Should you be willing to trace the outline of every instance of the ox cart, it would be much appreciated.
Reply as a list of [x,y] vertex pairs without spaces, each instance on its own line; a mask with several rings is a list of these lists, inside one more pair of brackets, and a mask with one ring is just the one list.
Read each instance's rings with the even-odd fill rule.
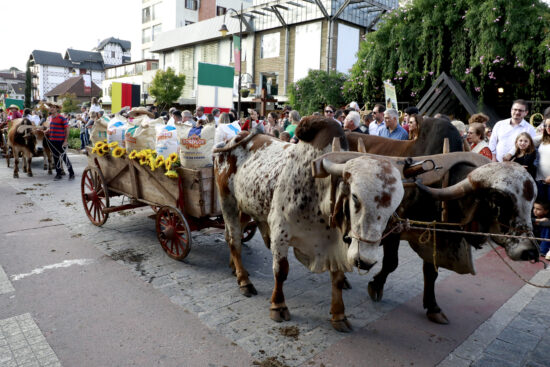
[[[225,225],[222,217],[213,175],[213,167],[192,169],[177,167],[178,178],[167,177],[161,169],[152,170],[147,166],[142,166],[136,161],[125,157],[117,158],[110,155],[99,156],[91,152],[91,148],[87,148],[88,165],[84,170],[81,181],[81,193],[84,210],[91,223],[101,227],[107,220],[110,213],[141,207],[149,206],[156,212],[154,216],[158,241],[168,256],[177,260],[183,260],[191,250],[192,231],[210,227],[224,229]],[[243,229],[243,242],[250,240],[258,227],[251,221]],[[114,206],[110,204],[110,197],[123,196],[129,198],[128,203]]]

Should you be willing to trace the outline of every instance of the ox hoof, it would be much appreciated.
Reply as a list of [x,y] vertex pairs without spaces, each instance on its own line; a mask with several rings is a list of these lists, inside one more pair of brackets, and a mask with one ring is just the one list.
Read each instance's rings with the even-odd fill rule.
[[13,176],[13,178],[19,178],[19,175],[14,173]]
[[435,323],[444,325],[449,324],[449,321],[445,314],[443,312],[439,312],[431,313],[427,312],[427,316],[429,320]]
[[352,289],[352,287],[348,280],[346,279],[348,278],[344,278],[344,280],[343,284],[342,289],[349,290],[347,289]]
[[51,170],[48,170],[48,175],[52,175],[53,174]]
[[247,284],[249,285],[240,286],[240,290],[241,294],[247,297],[251,297],[253,295],[257,295],[257,291],[253,285],[254,284]]
[[273,321],[278,322],[287,321],[291,320],[290,313],[287,307],[282,307],[280,308],[270,309],[270,317]]
[[27,172],[27,176],[29,177],[33,177],[33,176],[32,172],[28,171],[30,172]]
[[374,284],[375,283],[371,281],[368,285],[368,293],[370,297],[374,302],[378,302],[382,300],[383,296],[383,288],[379,289],[376,289]]
[[47,170],[47,166],[45,166],[44,165],[43,170]]
[[340,332],[349,332],[353,331],[353,328],[351,324],[347,319],[345,316],[344,319],[340,320],[331,320],[331,323],[334,329]]

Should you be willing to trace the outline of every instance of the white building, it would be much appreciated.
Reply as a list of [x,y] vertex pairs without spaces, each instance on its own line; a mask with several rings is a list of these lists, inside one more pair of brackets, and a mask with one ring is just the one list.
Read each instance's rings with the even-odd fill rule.
[[32,90],[32,99],[35,102],[45,99],[45,95],[55,87],[70,78],[82,75],[90,75],[95,84],[101,85],[105,77],[105,67],[111,65],[117,65],[130,60],[131,45],[129,41],[124,41],[112,37],[102,41],[94,51],[87,51],[71,49],[67,49],[63,57],[60,53],[40,50],[33,50],[29,59],[31,67],[33,92]]
[[240,9],[241,2],[245,8],[252,4],[252,0],[247,0],[243,1],[239,0],[142,0],[142,25],[141,30],[142,36],[141,55],[142,59],[152,59],[151,46],[161,32],[165,32],[220,15],[224,15],[228,8]]
[[[383,14],[397,7],[398,0],[358,1],[337,0],[255,0],[253,6],[245,9],[240,17],[228,16],[220,16],[181,28],[162,33],[154,42],[151,51],[159,54],[160,68],[164,70],[168,67],[174,68],[177,73],[186,74],[186,83],[182,96],[178,102],[182,104],[194,104],[198,61],[226,65],[235,65],[232,47],[232,36],[239,35],[242,18],[243,39],[241,56],[242,68],[241,83],[243,87],[256,86],[255,93],[241,100],[249,102],[257,96],[263,88],[281,103],[287,100],[286,91],[289,84],[306,76],[309,70],[335,70],[346,74],[355,62],[361,40],[365,33],[372,31]],[[222,37],[219,31],[223,23],[228,27],[228,36]]]

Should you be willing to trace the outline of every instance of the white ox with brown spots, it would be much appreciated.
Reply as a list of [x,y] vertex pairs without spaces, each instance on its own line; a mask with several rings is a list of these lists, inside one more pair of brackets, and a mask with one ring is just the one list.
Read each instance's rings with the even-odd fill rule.
[[[11,147],[14,158],[14,167],[13,178],[19,178],[18,171],[19,158],[21,155],[23,162],[23,172],[26,172],[29,177],[33,176],[31,165],[33,156],[42,152],[44,159],[44,170],[48,169],[48,174],[52,174],[52,169],[53,165],[51,151],[49,146],[45,141],[45,126],[36,126],[27,118],[14,119],[12,127],[8,132],[8,146]],[[7,165],[9,168],[10,162],[10,158],[7,154]]]
[[329,161],[323,161],[324,169],[333,176],[324,178],[313,178],[311,166],[312,161],[329,151],[334,137],[339,137],[344,147],[347,143],[342,128],[332,120],[321,117],[305,117],[296,129],[296,134],[300,139],[299,144],[290,144],[266,135],[239,135],[230,142],[227,147],[215,150],[215,173],[226,230],[226,237],[241,292],[246,296],[257,294],[241,261],[241,243],[242,227],[248,220],[247,215],[256,221],[266,245],[272,252],[275,283],[271,299],[270,316],[276,322],[290,319],[283,292],[283,284],[287,277],[289,266],[287,258],[289,246],[293,247],[296,258],[313,272],[331,271],[332,286],[331,323],[336,330],[349,331],[352,327],[345,317],[342,289],[345,280],[344,273],[352,270],[360,256],[374,264],[381,253],[379,243],[390,217],[401,202],[404,191],[399,171],[385,158],[368,156],[352,159],[344,164],[335,164]]

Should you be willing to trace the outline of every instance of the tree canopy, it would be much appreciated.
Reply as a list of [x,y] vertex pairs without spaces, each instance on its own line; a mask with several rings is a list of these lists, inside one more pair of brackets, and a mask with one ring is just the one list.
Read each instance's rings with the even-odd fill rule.
[[310,70],[305,78],[301,79],[296,82],[291,84],[288,89],[289,101],[293,108],[297,110],[303,115],[308,115],[323,108],[326,105],[330,104],[338,107],[346,104],[344,97],[342,94],[342,90],[346,77],[344,74],[336,72],[328,72],[321,70]]
[[380,101],[384,98],[383,80],[390,80],[395,86],[399,98],[417,103],[441,72],[445,72],[455,78],[472,97],[489,104],[498,102],[498,88],[503,88],[507,103],[516,98],[535,100],[550,99],[550,90],[547,86],[550,79],[550,11],[547,5],[537,0],[414,0],[410,5],[393,10],[382,17],[378,31],[367,34],[360,47],[358,58],[344,87],[344,92],[348,100]]
[[68,113],[73,112],[78,110],[77,98],[75,94],[73,93],[66,93],[58,97],[63,101],[62,104],[62,112]]
[[174,69],[169,67],[166,71],[160,70],[157,71],[149,89],[149,94],[156,99],[156,102],[160,109],[164,109],[169,105],[175,102],[181,95],[185,82],[185,75],[176,75]]

